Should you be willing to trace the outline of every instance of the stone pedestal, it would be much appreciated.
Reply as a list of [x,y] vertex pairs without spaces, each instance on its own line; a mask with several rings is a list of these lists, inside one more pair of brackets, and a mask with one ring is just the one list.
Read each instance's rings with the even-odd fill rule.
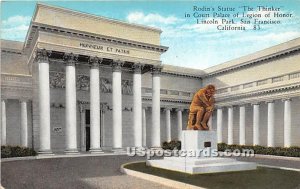
[[[191,151],[196,152],[194,156],[165,157],[161,160],[147,160],[146,163],[149,166],[175,171],[193,174],[216,173],[221,172],[244,171],[245,170],[253,170],[257,167],[255,163],[243,162],[238,161],[232,158],[212,157],[213,152],[217,152],[217,135],[216,131],[201,131],[187,130],[183,131],[182,140],[182,151],[189,155]],[[212,152],[208,157],[202,153],[200,153],[204,151],[208,151]]]
[[181,149],[184,150],[203,150],[208,148],[211,150],[217,150],[217,135],[216,131],[211,130],[209,131],[202,131],[188,130],[184,130],[182,136],[182,142]]

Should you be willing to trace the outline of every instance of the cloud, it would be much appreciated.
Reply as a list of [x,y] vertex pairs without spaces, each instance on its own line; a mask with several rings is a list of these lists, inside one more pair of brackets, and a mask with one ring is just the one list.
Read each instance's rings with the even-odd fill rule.
[[17,15],[15,16],[9,17],[8,19],[4,20],[2,20],[1,34],[1,38],[10,40],[23,41],[25,40],[26,34],[28,30],[31,18],[32,17],[26,16]]
[[[132,12],[127,16],[127,20],[132,23],[135,23],[158,27],[162,29],[161,40],[162,44],[170,47],[168,51],[162,55],[161,61],[166,64],[202,69],[228,61],[278,44],[282,43],[300,36],[300,32],[297,28],[295,22],[289,22],[293,19],[280,19],[283,23],[279,25],[263,25],[260,30],[252,30],[253,25],[239,24],[245,26],[247,31],[223,31],[217,30],[217,24],[199,24],[195,23],[195,20],[184,20],[171,15],[163,16],[159,14],[145,14],[141,12]],[[218,18],[213,18],[221,24],[222,20]],[[212,17],[204,19],[209,20],[213,19]],[[247,12],[251,14],[256,12]]]
[[165,17],[159,14],[155,13],[144,14],[143,12],[132,12],[130,13],[129,13],[126,19],[130,22],[133,23],[149,25],[153,25],[158,26],[162,24],[164,25],[175,24],[183,20],[171,15],[166,17]]

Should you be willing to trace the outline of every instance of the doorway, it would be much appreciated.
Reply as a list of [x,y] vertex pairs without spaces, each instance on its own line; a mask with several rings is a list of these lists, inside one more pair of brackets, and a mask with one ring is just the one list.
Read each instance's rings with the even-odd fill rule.
[[85,114],[86,116],[86,122],[85,133],[86,137],[85,135],[86,140],[85,141],[86,147],[86,151],[89,151],[90,149],[90,110],[86,110]]

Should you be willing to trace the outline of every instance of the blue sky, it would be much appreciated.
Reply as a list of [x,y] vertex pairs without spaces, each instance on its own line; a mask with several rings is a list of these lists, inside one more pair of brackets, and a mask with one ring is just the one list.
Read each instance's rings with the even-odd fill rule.
[[[300,37],[300,1],[296,0],[284,1],[227,1],[222,1],[129,1],[120,1],[116,2],[110,1],[66,1],[62,2],[54,1],[48,1],[43,3],[67,8],[79,11],[134,23],[161,28],[163,32],[161,36],[161,44],[170,48],[162,57],[163,63],[193,68],[204,69],[254,52],[295,38]],[[193,13],[193,6],[204,7],[216,7],[220,6],[227,7],[234,7],[240,12],[239,7],[245,5],[255,7],[259,5],[267,6],[282,7],[280,13],[293,13],[293,18],[276,18],[276,20],[280,20],[282,24],[276,25],[263,25],[259,31],[252,30],[240,31],[220,31],[216,29],[216,25],[202,25],[196,23],[196,18],[184,18],[185,13]],[[35,8],[36,1],[8,1],[1,3],[1,38],[20,41],[24,41],[29,24]],[[257,10],[245,12],[248,13],[257,13]],[[247,24],[247,29],[251,26]],[[208,20],[213,18],[204,18]],[[215,18],[220,21],[221,18]],[[227,13],[223,11],[219,13]]]

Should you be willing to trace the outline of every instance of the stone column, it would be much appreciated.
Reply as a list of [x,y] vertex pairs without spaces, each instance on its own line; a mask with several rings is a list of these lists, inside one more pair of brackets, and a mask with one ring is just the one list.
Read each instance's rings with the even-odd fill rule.
[[246,116],[245,109],[245,105],[241,105],[240,108],[240,112],[239,127],[239,144],[241,145],[245,145],[245,140],[246,136],[244,135],[246,135],[245,128],[245,116],[246,118],[245,114]]
[[178,135],[178,140],[180,140],[181,142],[182,138],[182,113],[183,109],[179,108],[176,109],[177,115],[177,121]]
[[142,139],[143,141],[142,134],[143,130],[142,129],[142,104],[141,85],[141,73],[142,65],[140,64],[134,64],[133,67],[133,72],[134,70],[133,77],[133,116],[134,140],[134,146],[137,147],[142,147]]
[[213,114],[212,114],[209,119],[208,122],[208,124],[209,130],[213,130],[213,120],[212,122],[213,118]]
[[169,107],[165,108],[165,117],[166,121],[165,119],[166,123],[166,139],[169,143],[171,140],[171,108],[167,108]]
[[21,113],[21,146],[26,147],[28,147],[28,126],[27,109],[27,100],[23,99],[21,101],[20,99]]
[[228,107],[228,144],[231,145],[233,144],[233,107]]
[[143,106],[142,113],[142,117],[143,131],[143,147],[146,147],[146,140],[147,142],[146,137],[146,109],[148,108],[144,107]]
[[159,66],[157,66],[152,68],[152,120],[151,139],[151,147],[159,147],[161,146],[160,133],[160,77],[161,67]]
[[260,143],[260,139],[259,141],[260,135],[259,131],[260,123],[260,106],[257,102],[257,104],[253,104],[253,145],[259,145]]
[[2,103],[1,106],[1,145],[6,145],[6,106],[7,100],[2,100],[1,103]]
[[40,49],[38,50],[37,51],[37,58],[39,65],[39,71],[38,76],[39,82],[38,87],[39,85],[39,119],[40,131],[40,135],[39,140],[40,138],[39,154],[52,154],[51,149],[51,137],[50,116],[50,96],[49,75],[49,64],[48,55],[49,57],[51,52],[47,51],[44,49]]
[[275,143],[274,132],[275,132],[274,127],[275,129],[275,116],[274,101],[270,101],[269,103],[268,101],[268,129],[267,146],[270,147],[274,147]]
[[99,64],[103,61],[97,57],[90,57],[90,58],[89,62],[91,66],[90,69],[90,152],[93,153],[102,153],[102,151],[100,147],[100,83],[99,68]]
[[112,64],[113,71],[112,76],[113,77],[112,82],[112,96],[113,108],[112,112],[113,120],[113,149],[116,153],[117,152],[122,150],[122,99],[121,72],[121,68],[123,63],[120,61],[114,61]]
[[292,140],[291,129],[291,99],[285,99],[284,102],[284,147],[291,147]]
[[217,109],[217,133],[218,143],[222,143],[223,142],[222,138],[222,134],[223,120],[223,111],[221,107]]
[[105,142],[106,138],[105,137],[105,112],[107,109],[107,105],[106,103],[102,103],[101,105],[100,118],[100,123],[101,127],[100,131],[101,129],[100,134],[101,138],[100,142],[101,146],[105,146],[106,145]]
[[85,142],[86,138],[86,130],[85,132],[86,128],[86,118],[84,105],[81,102],[80,104],[80,108],[79,106],[80,110],[79,108],[80,112],[80,120],[81,136],[81,151],[86,151],[86,145],[85,147],[86,143],[85,145],[86,141]]
[[65,132],[66,138],[66,146],[65,153],[78,153],[77,144],[77,134],[76,117],[77,119],[76,112],[76,75],[75,64],[77,60],[78,57],[72,53],[64,55],[64,59],[66,64],[65,68],[66,70],[66,94],[65,98],[66,102],[66,134]]

